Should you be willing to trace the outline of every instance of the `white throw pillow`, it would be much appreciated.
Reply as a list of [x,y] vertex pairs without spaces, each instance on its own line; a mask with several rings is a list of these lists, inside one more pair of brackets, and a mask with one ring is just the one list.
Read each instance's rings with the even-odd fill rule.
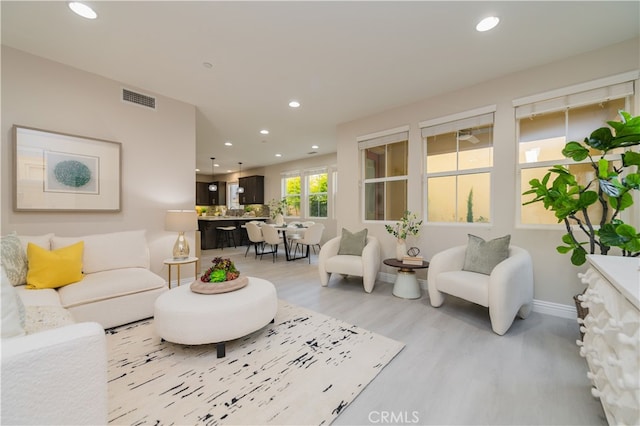
[[1,322],[0,326],[2,338],[20,336],[25,334],[24,326],[25,322],[25,312],[24,307],[15,289],[10,283],[4,269],[0,267],[1,273],[1,290],[0,294],[1,304]]
[[21,235],[17,235],[20,240],[26,257],[28,243],[32,243],[37,245],[47,250],[51,250],[51,240],[55,234],[51,233],[35,236]]
[[135,231],[129,231],[90,235],[79,237],[60,237],[56,236],[52,238],[52,249],[62,248],[80,241],[84,241],[83,268],[83,273],[92,273],[109,270],[134,267],[149,268],[149,254],[144,229]]

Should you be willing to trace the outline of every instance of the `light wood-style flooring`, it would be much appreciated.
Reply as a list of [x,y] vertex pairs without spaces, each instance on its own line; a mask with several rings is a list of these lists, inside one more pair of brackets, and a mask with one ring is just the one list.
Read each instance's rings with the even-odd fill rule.
[[578,324],[574,321],[533,312],[526,320],[518,319],[504,337],[492,333],[487,309],[450,296],[440,308],[431,307],[425,291],[420,299],[406,300],[392,296],[392,283],[378,281],[372,293],[364,292],[361,279],[332,276],[328,287],[321,287],[317,269],[317,255],[312,255],[310,266],[306,259],[287,262],[281,247],[277,261],[273,264],[271,254],[254,260],[253,251],[245,258],[245,247],[202,251],[201,270],[206,270],[214,256],[230,257],[242,274],[264,278],[274,283],[281,299],[339,319],[405,343],[405,347],[336,419],[335,425],[394,424],[481,425],[605,425],[606,421],[599,401],[591,396],[586,363],[580,356],[575,342],[579,337]]

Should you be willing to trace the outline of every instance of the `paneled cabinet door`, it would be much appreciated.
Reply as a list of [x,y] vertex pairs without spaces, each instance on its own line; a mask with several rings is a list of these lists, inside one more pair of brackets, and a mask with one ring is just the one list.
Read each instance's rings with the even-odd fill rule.
[[244,193],[240,194],[240,205],[259,204],[264,204],[264,176],[249,176],[244,178],[240,178],[239,181],[240,186],[244,188]]
[[211,205],[211,197],[210,192],[208,188],[209,184],[208,182],[196,182],[196,205],[207,206]]
[[210,192],[211,202],[212,205],[218,205],[222,206],[226,205],[226,182],[217,181],[219,182],[215,182],[217,186],[217,190],[214,192]]

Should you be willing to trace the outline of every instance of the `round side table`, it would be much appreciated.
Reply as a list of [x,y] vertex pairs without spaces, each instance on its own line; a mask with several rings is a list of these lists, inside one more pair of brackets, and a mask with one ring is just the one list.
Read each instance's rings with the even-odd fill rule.
[[429,267],[429,262],[423,261],[421,265],[412,265],[404,264],[403,262],[393,258],[383,260],[383,263],[388,266],[399,268],[393,290],[393,295],[397,297],[408,299],[417,299],[421,297],[421,291],[415,275],[415,269],[424,269]]
[[177,286],[180,286],[180,277],[181,273],[180,269],[182,265],[194,263],[195,269],[195,279],[198,279],[198,265],[199,257],[189,257],[185,259],[177,259],[169,258],[164,260],[163,263],[168,266],[168,287],[171,288],[171,270],[173,266],[177,266]]

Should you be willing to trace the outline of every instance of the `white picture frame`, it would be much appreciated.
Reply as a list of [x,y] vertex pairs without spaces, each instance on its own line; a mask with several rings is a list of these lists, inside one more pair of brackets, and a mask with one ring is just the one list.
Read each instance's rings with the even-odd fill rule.
[[121,212],[121,143],[15,125],[13,129],[14,147],[14,174],[15,178],[14,193],[14,211]]

